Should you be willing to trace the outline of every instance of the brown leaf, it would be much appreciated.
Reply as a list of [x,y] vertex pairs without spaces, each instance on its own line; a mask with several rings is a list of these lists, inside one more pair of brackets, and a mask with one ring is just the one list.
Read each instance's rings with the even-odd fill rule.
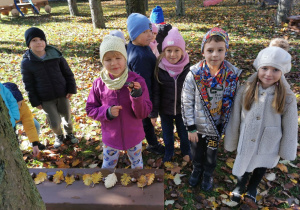
[[285,164],[279,163],[278,163],[276,167],[278,168],[283,172],[288,173],[288,169],[287,166],[283,165]]
[[289,189],[295,186],[294,185],[293,183],[288,183],[284,185],[285,190],[286,189]]

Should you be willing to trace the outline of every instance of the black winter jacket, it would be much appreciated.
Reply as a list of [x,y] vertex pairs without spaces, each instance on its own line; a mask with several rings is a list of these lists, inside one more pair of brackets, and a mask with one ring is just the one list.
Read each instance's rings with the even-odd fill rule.
[[176,115],[181,114],[181,93],[184,81],[186,76],[190,70],[189,71],[190,66],[189,62],[184,68],[184,69],[181,74],[178,75],[177,79],[175,79],[169,75],[168,71],[162,70],[160,67],[158,75],[160,83],[158,82],[156,78],[155,78],[154,82],[153,93],[153,109],[151,114],[150,115],[151,118],[157,118],[158,114],[158,112],[162,114],[171,115],[175,116]]
[[66,60],[63,58],[62,53],[55,48],[51,46],[46,46],[46,57],[42,59],[33,54],[31,50],[27,50],[23,56],[23,59],[21,63],[21,67],[22,79],[24,83],[31,105],[34,107],[41,105],[42,101],[46,101],[53,100],[57,98],[66,96],[68,93],[75,94],[76,92],[76,83],[74,77],[74,75],[68,65]]
[[172,28],[173,27],[169,24],[159,24],[158,27],[158,33],[156,37],[157,44],[158,42],[157,48],[160,54],[162,51],[162,43],[167,35],[168,35],[168,33]]

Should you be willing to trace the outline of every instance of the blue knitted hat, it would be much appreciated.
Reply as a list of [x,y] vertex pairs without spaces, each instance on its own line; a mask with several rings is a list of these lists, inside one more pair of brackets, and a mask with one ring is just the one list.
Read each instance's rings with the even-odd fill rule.
[[131,41],[134,41],[140,34],[149,29],[152,30],[152,26],[150,20],[145,16],[141,14],[137,13],[133,13],[128,17],[127,22],[127,28]]
[[160,6],[156,6],[152,11],[150,15],[150,20],[152,23],[159,24],[164,22],[164,17],[162,8]]
[[7,82],[2,84],[6,87],[6,88],[10,90],[10,91],[13,95],[14,97],[17,101],[18,102],[23,100],[24,99],[22,95],[22,94],[18,88],[18,87],[15,83]]

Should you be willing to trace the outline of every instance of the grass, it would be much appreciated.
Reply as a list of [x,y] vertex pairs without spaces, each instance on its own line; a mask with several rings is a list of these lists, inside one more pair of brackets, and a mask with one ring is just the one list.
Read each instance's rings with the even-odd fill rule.
[[[91,164],[97,164],[101,166],[101,133],[100,124],[86,117],[85,102],[94,79],[98,77],[101,65],[99,59],[98,48],[104,36],[111,30],[119,29],[123,31],[127,40],[129,39],[126,27],[126,18],[125,1],[102,1],[102,5],[107,29],[93,29],[88,2],[78,1],[79,17],[69,17],[68,6],[66,2],[50,2],[52,9],[51,14],[46,14],[42,7],[40,15],[34,15],[30,12],[24,17],[14,18],[1,16],[0,25],[0,82],[12,81],[18,84],[22,92],[25,93],[24,87],[21,81],[20,64],[23,54],[26,50],[24,35],[25,30],[33,25],[45,31],[48,44],[55,46],[63,53],[75,75],[78,89],[78,93],[72,97],[72,113],[74,117],[74,128],[80,143],[74,148],[67,144],[62,149],[54,150],[55,156],[50,157],[44,154],[43,159],[35,160],[30,154],[30,147],[23,150],[24,156],[27,156],[27,167],[57,167],[56,161],[62,157],[72,168],[72,161],[79,158],[80,162],[76,167],[87,167]],[[230,39],[230,48],[227,58],[231,63],[244,70],[242,81],[255,71],[252,64],[259,51],[268,45],[271,38],[278,37],[287,37],[291,47],[290,51],[293,61],[292,74],[286,75],[295,93],[299,96],[300,82],[299,78],[300,60],[300,50],[299,34],[288,30],[287,25],[280,27],[274,26],[274,17],[276,13],[276,8],[272,7],[262,10],[256,4],[237,4],[235,0],[225,0],[219,5],[206,8],[202,7],[203,0],[195,0],[185,1],[186,7],[186,15],[182,17],[175,16],[175,2],[170,0],[162,0],[158,1],[149,1],[149,10],[146,15],[149,16],[151,9],[158,5],[163,6],[165,21],[179,28],[186,42],[186,49],[190,57],[191,65],[202,59],[200,49],[203,35],[211,28],[215,26],[221,27],[229,33]],[[179,144],[176,143],[176,154],[172,162],[182,168],[180,174],[186,174],[182,179],[182,184],[178,186],[174,184],[173,180],[165,179],[165,199],[176,201],[173,205],[166,206],[167,209],[176,209],[218,208],[224,207],[221,196],[225,197],[234,187],[235,178],[230,175],[231,168],[225,164],[228,157],[234,158],[236,154],[224,152],[222,143],[219,148],[218,165],[215,171],[215,191],[208,193],[203,192],[198,188],[189,188],[187,182],[192,169],[191,162],[185,165],[180,154]],[[259,208],[265,207],[290,208],[288,202],[280,203],[275,199],[287,199],[288,197],[300,199],[299,178],[294,178],[297,182],[289,189],[285,189],[284,185],[292,182],[288,175],[300,173],[299,168],[288,167],[288,173],[282,172],[276,168],[268,171],[268,173],[275,173],[277,178],[274,182],[264,180],[260,186],[260,192],[267,190],[267,196],[258,201]],[[45,117],[42,111],[32,108],[32,111],[41,124],[42,133],[39,138],[51,148],[54,138],[53,134],[45,122]],[[161,157],[143,151],[144,165],[149,168],[147,162],[152,159],[156,161]],[[118,166],[123,168],[129,166],[127,155],[121,154]],[[296,15],[300,9],[299,1],[293,8],[292,15]],[[159,125],[156,131],[162,142],[161,129]],[[298,164],[300,159],[298,149],[298,158],[291,163]],[[26,135],[19,136],[23,141],[27,141]],[[178,195],[174,199],[171,194]],[[28,97],[24,94],[25,101]],[[17,129],[22,131],[22,126]],[[167,169],[166,174],[171,173]],[[162,164],[161,168],[165,168]]]

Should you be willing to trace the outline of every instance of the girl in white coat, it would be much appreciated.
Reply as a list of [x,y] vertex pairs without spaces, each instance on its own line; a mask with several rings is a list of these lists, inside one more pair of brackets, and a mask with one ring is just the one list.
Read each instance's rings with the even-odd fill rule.
[[[280,47],[269,47],[260,51],[253,64],[258,72],[252,75],[248,80],[245,85],[238,90],[224,140],[224,145],[226,150],[231,151],[237,150],[237,154],[232,173],[237,176],[238,183],[232,193],[232,200],[238,202],[240,201],[243,194],[245,199],[256,202],[257,187],[264,175],[267,168],[272,168],[276,166],[280,158],[291,160],[296,159],[297,145],[298,123],[297,105],[296,98],[283,75],[291,70],[291,55]],[[252,175],[246,188],[249,176],[252,172]]]

